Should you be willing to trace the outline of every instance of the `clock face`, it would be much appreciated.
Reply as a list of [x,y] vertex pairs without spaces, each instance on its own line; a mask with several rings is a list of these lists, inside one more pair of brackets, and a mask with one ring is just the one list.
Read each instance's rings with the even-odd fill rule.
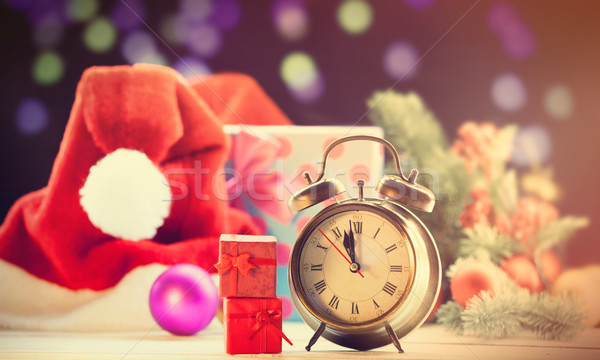
[[373,323],[385,317],[402,303],[412,284],[414,271],[414,251],[405,231],[390,215],[374,206],[355,205],[339,205],[327,210],[309,223],[303,231],[302,241],[295,276],[302,290],[301,297],[307,308],[317,317],[324,321],[343,326],[358,326]]

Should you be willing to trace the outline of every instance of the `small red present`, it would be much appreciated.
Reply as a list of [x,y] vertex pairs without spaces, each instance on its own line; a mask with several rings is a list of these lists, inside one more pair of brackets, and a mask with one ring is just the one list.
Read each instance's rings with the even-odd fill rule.
[[247,354],[270,353],[281,353],[282,345],[281,339],[286,340],[291,346],[293,344],[282,331],[282,323],[281,298],[226,298],[224,304],[225,351],[229,354]]
[[259,298],[276,297],[276,237],[270,236],[237,235],[224,234],[220,236],[219,253],[219,262],[214,266],[218,269],[219,277],[219,297],[246,297]]

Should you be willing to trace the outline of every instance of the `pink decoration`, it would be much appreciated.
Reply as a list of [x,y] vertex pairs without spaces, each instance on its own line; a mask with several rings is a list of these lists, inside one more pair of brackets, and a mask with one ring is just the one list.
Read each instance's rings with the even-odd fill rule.
[[192,335],[204,329],[211,321],[217,312],[219,304],[217,289],[210,276],[203,268],[190,264],[178,264],[169,268],[155,280],[150,292],[149,299],[150,310],[154,318],[162,328],[176,335]]
[[252,220],[255,226],[259,229],[259,233],[262,234],[267,234],[268,230],[268,225],[264,218],[258,215],[254,215],[256,216],[252,216]]
[[292,149],[292,145],[289,139],[286,138],[281,136],[277,136],[279,137],[276,137],[280,145],[280,147],[278,152],[277,157],[284,159],[285,159],[290,156]]
[[296,222],[296,232],[298,233],[303,229],[306,224],[311,218],[310,216],[301,216]]
[[367,183],[370,179],[370,170],[368,166],[364,164],[357,164],[350,169],[350,176],[354,185],[359,179],[363,179]]
[[285,266],[288,264],[291,251],[291,249],[290,245],[286,243],[279,242],[278,241],[276,250],[277,252],[277,265],[281,266]]
[[248,212],[244,200],[248,200],[262,212],[274,218],[282,223],[290,223],[292,215],[288,208],[285,199],[281,199],[280,190],[289,181],[284,173],[270,169],[276,159],[279,149],[273,142],[257,137],[242,130],[237,136],[232,151],[233,166],[236,176],[230,179],[226,183],[228,198],[234,207]]
[[[345,144],[340,144],[333,148],[329,154],[329,158],[333,158],[334,159],[339,158],[343,155],[344,151],[344,148]],[[337,137],[331,137],[326,140],[325,141],[322,146],[323,151],[334,141],[338,139]]]
[[297,191],[307,186],[302,174],[306,171],[308,172],[313,180],[316,179],[318,173],[316,168],[310,163],[304,163],[299,165],[297,169],[293,178],[293,191]]
[[293,305],[291,300],[288,296],[282,295],[279,297],[281,298],[282,306],[282,319],[285,320],[289,319],[293,314],[293,309],[294,311]]

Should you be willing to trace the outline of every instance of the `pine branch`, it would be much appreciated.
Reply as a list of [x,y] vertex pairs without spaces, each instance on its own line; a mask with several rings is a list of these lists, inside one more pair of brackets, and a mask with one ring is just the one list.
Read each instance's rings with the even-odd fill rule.
[[538,252],[551,248],[559,244],[567,241],[579,230],[589,225],[589,219],[584,217],[566,216],[545,225],[540,228],[537,234],[538,242],[536,250]]
[[[458,256],[466,257],[475,254],[483,254],[494,264],[500,264],[504,258],[509,257],[515,253],[522,251],[521,245],[508,236],[500,235],[495,227],[477,226],[473,229],[465,229],[466,238],[461,239],[459,245]],[[481,259],[482,255],[476,257]]]
[[552,296],[546,293],[541,293],[537,295],[532,295],[532,300],[527,303],[522,310],[522,319],[523,323],[531,327],[533,332],[541,339],[563,341],[572,340],[583,328],[583,314],[579,312],[576,299],[566,296]]
[[521,329],[520,315],[518,310],[522,303],[523,299],[515,294],[499,294],[495,296],[488,292],[483,292],[478,296],[473,298],[467,305],[466,309],[461,316],[463,323],[464,333],[488,339],[504,338],[516,335]]
[[436,314],[437,322],[442,324],[446,326],[449,330],[453,332],[457,335],[462,335],[464,330],[462,324],[461,315],[464,311],[463,307],[457,303],[453,301],[448,301],[448,302],[440,306]]

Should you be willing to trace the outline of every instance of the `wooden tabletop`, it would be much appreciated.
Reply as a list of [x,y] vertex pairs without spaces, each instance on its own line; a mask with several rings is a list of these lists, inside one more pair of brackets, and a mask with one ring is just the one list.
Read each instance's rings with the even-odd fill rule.
[[600,329],[586,329],[576,340],[569,342],[542,341],[536,338],[532,333],[525,331],[517,338],[490,341],[466,336],[456,336],[440,325],[426,325],[417,330],[402,341],[405,354],[399,354],[392,345],[366,352],[353,351],[335,345],[321,338],[309,353],[303,349],[314,332],[303,323],[295,322],[284,322],[284,331],[295,345],[293,347],[283,341],[283,352],[279,354],[241,355],[231,356],[224,353],[223,332],[222,325],[215,320],[209,327],[195,336],[189,337],[174,336],[158,329],[152,329],[147,332],[136,333],[52,333],[46,332],[0,331],[0,359],[208,359],[272,357],[287,359],[354,359],[511,359],[564,359],[569,360],[600,359]]

